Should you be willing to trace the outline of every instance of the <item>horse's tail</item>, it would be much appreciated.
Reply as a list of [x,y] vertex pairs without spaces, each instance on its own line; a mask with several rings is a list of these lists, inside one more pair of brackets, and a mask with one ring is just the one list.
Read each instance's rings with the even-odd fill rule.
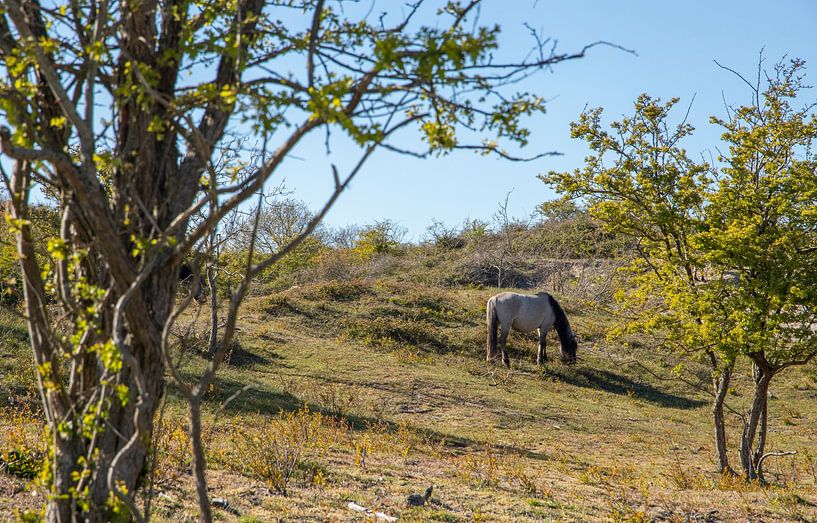
[[497,347],[497,333],[499,321],[495,309],[495,299],[493,298],[488,300],[486,307],[487,340],[486,351],[486,357],[490,360],[493,356]]

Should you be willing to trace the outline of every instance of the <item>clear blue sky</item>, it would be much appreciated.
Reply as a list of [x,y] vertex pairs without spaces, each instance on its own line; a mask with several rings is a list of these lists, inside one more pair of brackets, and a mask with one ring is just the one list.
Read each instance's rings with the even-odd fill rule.
[[[569,139],[569,123],[577,118],[585,106],[604,106],[608,120],[629,113],[634,100],[642,91],[665,99],[678,96],[685,107],[695,94],[689,120],[698,130],[686,147],[692,155],[717,146],[719,131],[707,122],[710,115],[724,115],[723,98],[732,103],[745,103],[751,98],[745,85],[728,72],[716,67],[713,59],[751,77],[755,73],[761,48],[769,66],[786,55],[806,59],[809,84],[817,84],[817,0],[780,0],[775,2],[727,0],[702,1],[594,0],[552,1],[540,0],[484,0],[480,21],[500,24],[504,32],[500,43],[507,53],[524,54],[533,44],[523,22],[558,40],[560,51],[571,51],[597,40],[607,40],[637,51],[638,57],[609,48],[594,48],[585,59],[556,66],[553,72],[539,74],[523,86],[550,100],[547,115],[528,122],[532,133],[528,153],[555,149],[564,153],[562,157],[548,157],[529,163],[514,163],[463,151],[441,158],[419,160],[384,151],[378,151],[326,218],[330,226],[358,225],[389,217],[409,230],[408,240],[420,239],[433,218],[457,225],[467,218],[489,220],[506,193],[512,190],[509,207],[514,217],[528,216],[540,202],[555,196],[535,175],[551,170],[566,170],[580,166],[587,152],[582,143]],[[317,209],[333,188],[328,163],[348,168],[355,159],[353,148],[335,147],[331,158],[326,158],[322,135],[316,135],[295,155],[274,178],[284,177],[293,194]],[[376,3],[375,13],[403,3],[390,0]],[[817,99],[817,88],[808,92],[809,99]]]

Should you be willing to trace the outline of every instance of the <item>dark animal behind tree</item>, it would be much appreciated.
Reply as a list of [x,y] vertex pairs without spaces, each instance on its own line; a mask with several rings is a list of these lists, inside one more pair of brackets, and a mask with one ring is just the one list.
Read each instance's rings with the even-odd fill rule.
[[203,302],[205,298],[201,277],[198,271],[194,270],[194,267],[189,263],[183,263],[179,270],[179,282],[184,286],[188,287],[194,299],[198,302]]

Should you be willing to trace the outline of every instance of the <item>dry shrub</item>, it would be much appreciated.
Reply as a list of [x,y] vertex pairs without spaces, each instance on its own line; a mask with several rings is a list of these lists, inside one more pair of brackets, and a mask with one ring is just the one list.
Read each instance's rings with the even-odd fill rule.
[[46,462],[46,456],[45,439],[42,433],[42,420],[32,412],[28,404],[22,403],[12,408],[3,408],[0,412],[0,422],[3,434],[0,444],[0,472],[15,476],[22,479],[32,479],[37,476]]
[[[721,474],[716,481],[714,486],[719,490],[737,492],[755,492],[762,491],[764,487],[759,481],[747,481],[743,476],[728,474]],[[711,483],[706,482],[702,477],[698,488],[704,488],[711,487]]]
[[393,441],[404,463],[408,465],[410,456],[422,446],[428,443],[427,439],[420,434],[417,428],[404,421],[400,421],[395,432],[393,434]]
[[652,520],[643,509],[631,506],[625,501],[613,501],[611,504],[610,519],[616,523],[646,523],[652,521]]
[[680,490],[697,489],[706,487],[704,478],[697,474],[692,470],[684,468],[681,463],[680,459],[676,459],[670,466],[669,471],[665,473],[666,477],[674,487]]
[[813,486],[817,487],[817,456],[811,453],[808,449],[804,449],[801,453],[802,458],[801,458],[805,469],[811,476]]
[[348,430],[346,425],[329,416],[310,411],[306,406],[297,411],[280,412],[276,417],[268,418],[259,416],[255,419],[243,420],[245,424],[235,430],[235,443],[227,465],[242,474],[263,481],[271,491],[286,495],[293,480],[299,478],[309,483],[322,484],[325,480],[325,472],[318,462],[326,453],[333,442],[338,441],[343,432]]
[[433,443],[430,436],[425,435],[421,430],[405,421],[401,420],[396,425],[384,422],[368,423],[366,430],[361,432],[353,431],[348,431],[348,448],[354,451],[355,463],[363,468],[372,460],[368,459],[375,455],[386,456],[390,458],[399,456],[403,464],[407,465],[411,462],[411,458],[418,450],[422,449],[433,454]]
[[186,428],[186,422],[182,420],[163,419],[154,427],[154,451],[156,455],[155,476],[158,481],[174,481],[191,470],[190,438]]
[[607,484],[609,476],[609,471],[603,467],[594,465],[587,465],[579,474],[578,478],[581,483],[593,485]]
[[349,280],[362,277],[365,272],[353,250],[344,248],[325,249],[316,257],[314,266],[306,269],[299,274],[301,281]]
[[364,296],[372,293],[370,286],[359,280],[346,281],[344,280],[330,280],[315,284],[304,293],[305,298],[317,301],[333,301],[344,302],[357,300]]
[[509,485],[513,487],[517,488],[529,496],[534,498],[549,494],[547,491],[542,489],[538,480],[537,474],[530,471],[523,460],[517,456],[512,456],[508,455],[504,466],[504,474]]
[[807,521],[803,508],[814,505],[802,497],[794,490],[790,488],[780,488],[773,491],[769,496],[769,506],[780,511],[791,521]]
[[265,301],[263,310],[265,314],[271,317],[277,317],[291,315],[302,314],[302,310],[288,297],[279,293],[268,297]]
[[355,318],[348,320],[345,324],[346,334],[352,339],[360,340],[366,345],[394,349],[402,345],[410,345],[437,351],[447,348],[449,343],[446,336],[436,328],[422,323],[397,317],[380,316],[372,318]]
[[469,453],[462,456],[457,461],[454,473],[456,477],[471,485],[482,488],[485,487],[498,487],[500,480],[500,459],[495,450],[487,445],[483,451],[475,453]]

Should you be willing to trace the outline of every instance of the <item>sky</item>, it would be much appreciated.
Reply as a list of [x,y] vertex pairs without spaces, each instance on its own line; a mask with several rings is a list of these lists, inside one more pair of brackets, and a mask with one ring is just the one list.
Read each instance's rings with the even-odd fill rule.
[[[606,122],[630,113],[633,102],[642,91],[663,99],[680,97],[679,120],[694,97],[688,121],[698,129],[685,146],[693,157],[715,151],[721,132],[708,122],[711,115],[725,116],[724,101],[737,105],[751,101],[749,89],[735,75],[718,67],[714,60],[749,77],[755,76],[761,49],[768,68],[785,56],[807,60],[807,84],[817,84],[817,0],[780,0],[775,2],[748,0],[673,1],[621,0],[484,0],[479,19],[484,24],[499,23],[503,31],[499,44],[509,56],[523,56],[534,44],[524,23],[557,41],[560,52],[574,51],[591,42],[605,40],[635,51],[637,56],[609,47],[593,48],[584,59],[559,64],[550,72],[540,73],[521,86],[548,99],[546,115],[526,121],[532,136],[526,154],[555,150],[564,154],[527,163],[512,162],[459,150],[445,157],[419,160],[383,150],[377,151],[325,218],[329,226],[363,225],[388,218],[407,229],[406,241],[420,241],[434,219],[454,226],[469,218],[489,221],[510,191],[508,209],[513,216],[524,219],[532,214],[539,203],[558,196],[536,177],[551,170],[571,170],[581,166],[588,151],[582,142],[569,138],[569,123],[576,120],[585,107],[605,107]],[[272,182],[284,180],[293,197],[303,200],[315,210],[320,207],[333,188],[328,162],[349,169],[357,157],[352,147],[335,147],[327,158],[322,135],[315,135],[288,160]],[[403,2],[391,0],[376,3],[375,12],[399,8]],[[817,99],[817,88],[807,92],[807,99]],[[422,21],[433,26],[433,17]]]

